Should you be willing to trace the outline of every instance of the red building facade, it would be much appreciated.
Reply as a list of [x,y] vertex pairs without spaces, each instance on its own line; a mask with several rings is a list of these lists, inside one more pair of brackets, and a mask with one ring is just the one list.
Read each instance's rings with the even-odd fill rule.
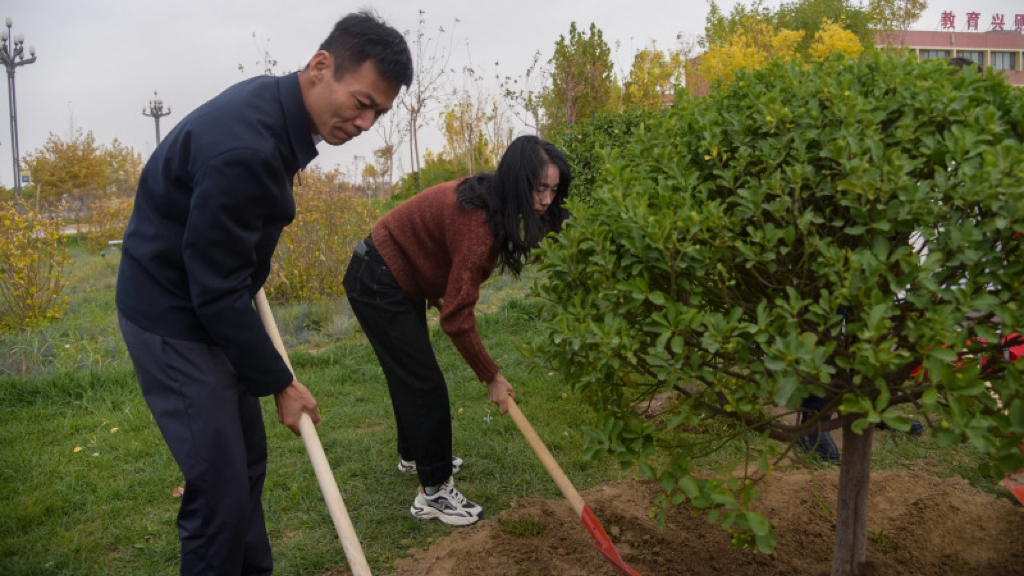
[[910,31],[891,33],[879,36],[877,43],[879,47],[904,45],[921,60],[933,58],[949,59],[955,57],[965,58],[979,64],[985,69],[1004,75],[1010,85],[1024,86],[1024,34],[1013,29],[982,32],[932,31]]

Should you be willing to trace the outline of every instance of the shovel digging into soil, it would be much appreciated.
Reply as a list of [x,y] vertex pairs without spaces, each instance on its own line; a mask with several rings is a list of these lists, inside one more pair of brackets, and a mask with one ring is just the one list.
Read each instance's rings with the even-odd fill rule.
[[508,400],[508,412],[527,441],[572,507],[580,517],[584,525],[594,540],[598,549],[620,574],[627,576],[641,576],[638,572],[626,564],[596,517],[566,476],[533,428],[518,407],[511,396]]
[[[301,435],[314,470],[316,477],[347,559],[353,576],[372,576],[349,516],[313,423],[308,414],[303,414],[299,424]],[[262,287],[254,299],[262,322],[275,347],[282,357],[290,370],[294,372]]]

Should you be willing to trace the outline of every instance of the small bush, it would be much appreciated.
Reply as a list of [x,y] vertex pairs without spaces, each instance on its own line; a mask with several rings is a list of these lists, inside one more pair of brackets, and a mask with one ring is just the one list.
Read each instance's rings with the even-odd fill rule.
[[131,216],[134,204],[134,195],[130,196],[110,196],[93,201],[86,206],[76,222],[77,239],[82,248],[90,252],[98,252],[107,248],[110,240],[120,240]]
[[0,329],[5,331],[31,327],[47,320],[59,317],[66,302],[62,294],[65,282],[64,270],[70,255],[60,238],[61,222],[55,219],[44,219],[31,211],[20,215],[13,202],[2,202],[0,206]]
[[318,173],[303,174],[304,182],[295,186],[296,220],[283,232],[274,260],[272,271],[267,283],[267,294],[278,301],[312,301],[339,296],[345,293],[342,284],[344,272],[356,243],[367,235],[379,215],[376,206],[369,201],[343,192],[332,180]]
[[434,185],[450,181],[468,176],[470,173],[464,162],[452,160],[441,155],[436,155],[429,151],[424,156],[424,163],[420,172],[411,172],[402,177],[398,184],[397,190],[391,201],[396,202],[403,201]]

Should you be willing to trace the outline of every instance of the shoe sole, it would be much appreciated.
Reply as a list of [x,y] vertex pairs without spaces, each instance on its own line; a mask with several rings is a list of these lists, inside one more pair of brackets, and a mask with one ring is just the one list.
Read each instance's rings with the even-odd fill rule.
[[477,517],[452,517],[444,514],[431,507],[421,507],[414,504],[410,509],[410,512],[414,518],[425,521],[435,519],[446,525],[456,527],[464,527],[473,525],[483,518],[483,511]]

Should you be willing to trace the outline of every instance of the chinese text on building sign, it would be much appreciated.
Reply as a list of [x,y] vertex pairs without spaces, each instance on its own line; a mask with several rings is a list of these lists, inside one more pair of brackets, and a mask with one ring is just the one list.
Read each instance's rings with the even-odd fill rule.
[[[945,30],[956,30],[956,14],[951,11],[944,11],[941,15],[941,28]],[[966,30],[978,30],[979,22],[981,18],[981,14],[977,12],[968,12],[966,15]],[[1006,20],[1004,14],[993,14],[990,27],[990,30],[997,31],[1006,30]],[[1024,31],[1024,14],[1015,14],[1013,20],[1012,29],[1018,32]]]

